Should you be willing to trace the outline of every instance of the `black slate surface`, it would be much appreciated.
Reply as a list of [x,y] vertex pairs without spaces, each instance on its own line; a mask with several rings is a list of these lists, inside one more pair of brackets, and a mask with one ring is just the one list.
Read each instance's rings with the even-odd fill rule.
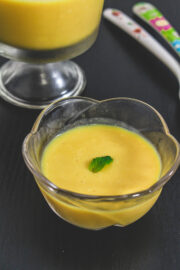
[[[95,232],[76,228],[57,217],[48,207],[23,161],[21,153],[21,145],[25,136],[30,130],[33,123],[39,112],[21,109],[13,106],[0,99],[0,228],[0,270],[129,270],[180,270],[180,169],[165,187],[159,200],[150,212],[137,222],[124,228],[113,227],[100,231]],[[87,52],[75,60],[85,69],[88,82],[87,88],[82,95],[100,99],[121,96],[138,98],[154,106],[164,117],[173,135],[180,141],[180,102],[178,98],[178,84],[173,75],[153,56],[127,35],[109,23],[103,20],[101,26],[99,36],[95,45]],[[180,21],[179,16],[180,0],[152,0],[151,2],[160,8],[180,33]],[[113,7],[121,9],[132,16],[131,7],[137,1],[131,0],[105,0],[105,7]],[[160,37],[157,38],[165,45]],[[5,59],[1,59],[2,64]],[[170,48],[166,46],[171,52]]]

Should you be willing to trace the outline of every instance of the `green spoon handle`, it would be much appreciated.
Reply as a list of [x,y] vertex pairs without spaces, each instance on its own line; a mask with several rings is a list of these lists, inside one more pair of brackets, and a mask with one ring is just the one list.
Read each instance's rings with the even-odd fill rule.
[[163,15],[156,7],[149,3],[143,2],[139,2],[141,3],[136,3],[133,7],[133,11],[136,15],[142,19],[152,27],[172,46],[176,53],[180,56],[180,36],[175,29]]

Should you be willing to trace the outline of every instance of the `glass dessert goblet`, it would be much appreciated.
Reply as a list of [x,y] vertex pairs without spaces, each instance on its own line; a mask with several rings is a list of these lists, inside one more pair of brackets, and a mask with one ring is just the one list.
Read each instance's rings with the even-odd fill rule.
[[97,36],[104,0],[30,0],[26,1],[22,0],[1,0],[0,5],[0,55],[11,60],[4,64],[0,70],[0,94],[5,100],[18,106],[35,109],[44,107],[57,99],[67,97],[79,95],[83,90],[86,84],[86,80],[83,70],[75,63],[67,60],[75,57],[81,54],[90,48],[95,41]]

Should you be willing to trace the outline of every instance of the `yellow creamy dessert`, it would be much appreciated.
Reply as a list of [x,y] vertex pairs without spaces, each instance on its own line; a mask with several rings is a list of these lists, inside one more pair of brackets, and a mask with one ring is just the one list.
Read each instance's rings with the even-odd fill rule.
[[104,0],[0,0],[0,41],[18,47],[32,49],[54,49],[73,45],[83,40],[92,34],[98,27],[101,15]]
[[[159,179],[161,165],[159,157],[154,147],[146,140],[138,134],[119,127],[102,125],[93,125],[75,128],[57,137],[49,143],[44,152],[42,160],[42,170],[45,176],[49,179],[56,185],[61,188],[79,193],[93,195],[119,195],[132,193],[149,188],[152,185]],[[99,173],[93,173],[87,168],[91,160],[96,157],[107,156],[107,155],[113,158],[113,163],[105,167]]]
[[[157,182],[160,176],[161,168],[161,163],[159,155],[153,145],[139,134],[120,127],[108,125],[101,125],[90,125],[73,128],[56,137],[48,144],[43,153],[41,165],[43,174],[53,183],[60,188],[66,190],[87,195],[112,196],[128,194],[145,190]],[[95,229],[115,224],[126,225],[139,218],[150,209],[160,194],[160,190],[152,195],[148,196],[137,201],[103,202],[93,202],[84,201],[84,206],[81,200],[73,200],[70,196],[68,199],[62,196],[62,199],[54,198],[41,187],[40,187],[45,197],[57,213],[72,223],[83,227]],[[99,172],[94,172],[90,169],[90,165],[95,158],[101,158],[107,156],[112,157],[112,162],[105,165]]]

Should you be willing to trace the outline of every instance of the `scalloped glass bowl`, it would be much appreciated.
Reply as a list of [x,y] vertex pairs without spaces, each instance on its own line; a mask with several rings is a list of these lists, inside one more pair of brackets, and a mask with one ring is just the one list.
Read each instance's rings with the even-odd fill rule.
[[[25,162],[32,173],[45,199],[53,211],[59,216],[70,223],[81,227],[95,230],[104,228],[112,225],[125,226],[136,221],[149,211],[159,197],[163,187],[170,179],[177,169],[180,163],[180,149],[179,144],[175,138],[170,134],[167,126],[161,115],[151,106],[141,101],[129,98],[117,98],[101,101],[79,97],[60,100],[52,104],[42,111],[36,121],[31,131],[24,140],[23,147],[23,155]],[[66,190],[64,190],[56,186],[41,173],[41,155],[47,143],[59,133],[78,125],[93,124],[93,123],[110,124],[134,128],[150,141],[156,148],[161,158],[162,164],[162,169],[159,181],[146,190],[141,190],[133,194],[114,196],[98,196],[79,194]]]

